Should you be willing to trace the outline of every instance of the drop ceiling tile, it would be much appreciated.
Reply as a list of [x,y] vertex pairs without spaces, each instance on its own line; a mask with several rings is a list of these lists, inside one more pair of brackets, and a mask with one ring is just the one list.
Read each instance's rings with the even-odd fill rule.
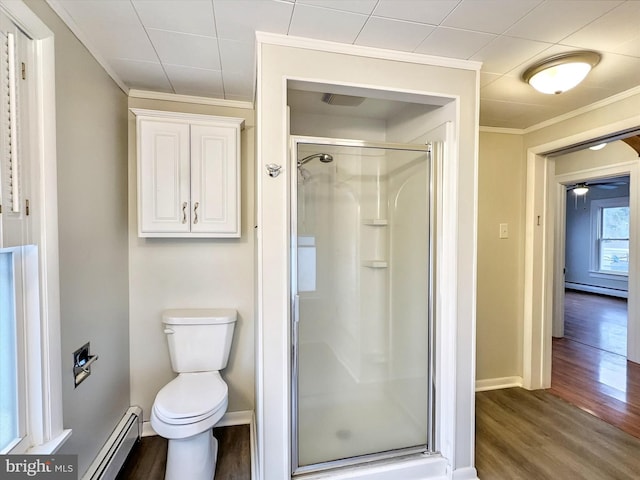
[[445,27],[437,27],[437,29],[419,45],[415,52],[419,53],[449,57],[463,59],[468,59],[490,42],[496,38],[496,35],[471,31],[454,29]]
[[364,27],[356,39],[355,44],[360,45],[412,52],[436,27],[423,24],[377,17],[371,17],[366,23]]
[[367,14],[367,15],[371,14],[378,0],[297,0],[297,4],[305,4],[334,9],[355,13]]
[[160,59],[163,64],[168,64],[213,70],[220,70],[220,61],[218,53],[218,44],[217,39],[210,37],[172,32],[163,30],[148,29],[149,36]]
[[373,13],[376,16],[411,21],[433,25],[439,25],[456,6],[460,0],[430,0],[427,2],[417,2],[414,0],[380,0]]
[[497,34],[502,33],[543,1],[541,0],[485,0],[481,1],[473,0],[463,0],[449,16],[444,21],[441,25],[457,28]]
[[289,31],[289,35],[312,38],[331,41],[352,44],[365,23],[368,17],[364,15],[327,9],[300,4],[296,4],[290,26]]
[[640,49],[635,49],[638,45],[640,36],[640,1],[627,1],[573,34],[562,40],[561,44],[584,48],[590,48],[602,52],[608,52],[640,56]]
[[520,77],[527,68],[543,60],[556,55],[570,52],[575,50],[570,47],[568,47],[561,45],[557,45],[545,44],[549,47],[542,50],[538,53],[526,59],[522,62],[506,73],[511,76]]
[[229,72],[225,70],[223,78],[225,94],[225,98],[230,98],[230,96],[237,97],[242,97],[247,100],[252,99],[254,94],[255,84],[255,75],[249,71],[243,71]]
[[212,2],[199,0],[165,0],[161,1],[149,0],[133,0],[133,4],[145,28],[150,28],[215,37],[216,34]]
[[176,65],[165,65],[165,70],[174,89],[176,94],[202,96],[215,96],[223,99],[222,73],[218,70],[213,70],[194,68]]
[[525,103],[509,102],[494,100],[480,100],[480,124],[484,126],[523,129],[541,122],[553,116],[549,107],[542,105],[533,105]]
[[550,44],[534,41],[503,36],[499,36],[493,41],[471,57],[471,60],[483,61],[482,70],[489,73],[507,73],[515,67],[526,62],[532,57],[549,48]]
[[538,40],[553,43],[557,42],[595,20],[621,3],[621,1],[601,0],[578,0],[566,1],[557,0],[541,4],[505,32],[509,36]]
[[219,38],[248,42],[255,42],[255,31],[261,31],[286,35],[294,7],[293,3],[269,0],[213,0],[217,31]]
[[111,59],[110,64],[119,77],[129,88],[174,93],[165,73],[160,63],[156,62],[149,62],[137,61],[126,59]]
[[505,75],[487,85],[481,88],[481,97],[484,99],[533,104],[541,104],[548,100],[549,97],[536,91],[518,77]]
[[480,74],[480,88],[484,87],[490,84],[503,76],[501,74],[497,74],[487,73],[481,71]]
[[245,71],[250,72],[256,69],[255,56],[255,44],[223,39],[219,39],[220,58],[223,71],[235,72],[236,71]]
[[611,89],[614,93],[618,93],[640,85],[640,58],[608,53],[604,53],[600,62],[589,74],[584,81],[583,84],[589,87],[597,87]]
[[59,2],[80,29],[104,58],[128,58],[133,60],[157,62],[158,58],[130,2],[108,2],[96,0],[88,0],[80,1],[64,0]]

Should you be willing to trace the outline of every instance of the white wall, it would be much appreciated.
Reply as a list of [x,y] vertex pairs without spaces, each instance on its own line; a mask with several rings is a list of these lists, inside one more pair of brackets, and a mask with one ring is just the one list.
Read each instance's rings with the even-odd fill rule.
[[239,117],[245,118],[245,127],[241,135],[241,239],[153,239],[137,237],[136,156],[135,116],[129,112],[129,263],[131,403],[142,406],[147,421],[156,393],[175,376],[171,369],[166,341],[161,324],[161,311],[171,308],[234,308],[238,314],[228,366],[221,374],[229,387],[229,412],[254,410],[254,146],[254,110],[197,105],[174,102],[129,98],[129,107]]
[[[73,435],[58,453],[78,454],[78,470],[83,474],[129,405],[127,234],[127,165],[126,96],[48,6],[43,1],[27,0],[27,4],[48,26],[55,34],[58,190],[61,309],[63,417],[64,427],[73,429]],[[100,357],[92,368],[92,375],[75,389],[72,374],[72,353],[87,341],[91,341],[91,353]]]

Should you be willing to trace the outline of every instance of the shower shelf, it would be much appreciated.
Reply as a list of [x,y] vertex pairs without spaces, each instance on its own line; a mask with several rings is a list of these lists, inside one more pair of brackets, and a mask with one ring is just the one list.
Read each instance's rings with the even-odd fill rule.
[[387,226],[388,224],[388,220],[386,219],[364,219],[363,222],[364,225],[375,226]]
[[381,269],[379,268],[387,268],[388,266],[388,262],[380,260],[368,260],[363,262],[362,266],[363,265],[364,267]]

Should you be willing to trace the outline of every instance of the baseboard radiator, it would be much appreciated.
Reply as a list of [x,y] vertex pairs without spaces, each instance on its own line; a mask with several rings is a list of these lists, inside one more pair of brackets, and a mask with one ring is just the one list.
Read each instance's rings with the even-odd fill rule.
[[142,431],[142,409],[137,406],[133,406],[128,409],[83,477],[82,480],[114,480],[124,463],[129,453],[136,442],[140,438]]

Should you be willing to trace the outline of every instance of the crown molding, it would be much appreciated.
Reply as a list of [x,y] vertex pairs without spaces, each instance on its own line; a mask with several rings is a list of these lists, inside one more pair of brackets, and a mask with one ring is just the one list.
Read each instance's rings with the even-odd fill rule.
[[185,95],[161,92],[131,89],[128,94],[130,98],[136,98],[186,103],[244,109],[253,110],[254,106],[253,102],[229,100],[207,97]]
[[482,66],[481,62],[443,57],[364,46],[340,43],[294,36],[261,32],[257,31],[256,36],[257,43],[294,47],[321,51],[397,61],[427,65],[479,71]]
[[502,127],[480,126],[479,131],[483,133],[497,133],[501,134],[522,135],[525,133],[523,129],[510,128]]
[[523,130],[523,134],[527,134],[554,125],[586,113],[588,113],[633,96],[640,95],[640,86],[638,86],[611,96],[604,99],[574,110],[532,126],[528,127]]

